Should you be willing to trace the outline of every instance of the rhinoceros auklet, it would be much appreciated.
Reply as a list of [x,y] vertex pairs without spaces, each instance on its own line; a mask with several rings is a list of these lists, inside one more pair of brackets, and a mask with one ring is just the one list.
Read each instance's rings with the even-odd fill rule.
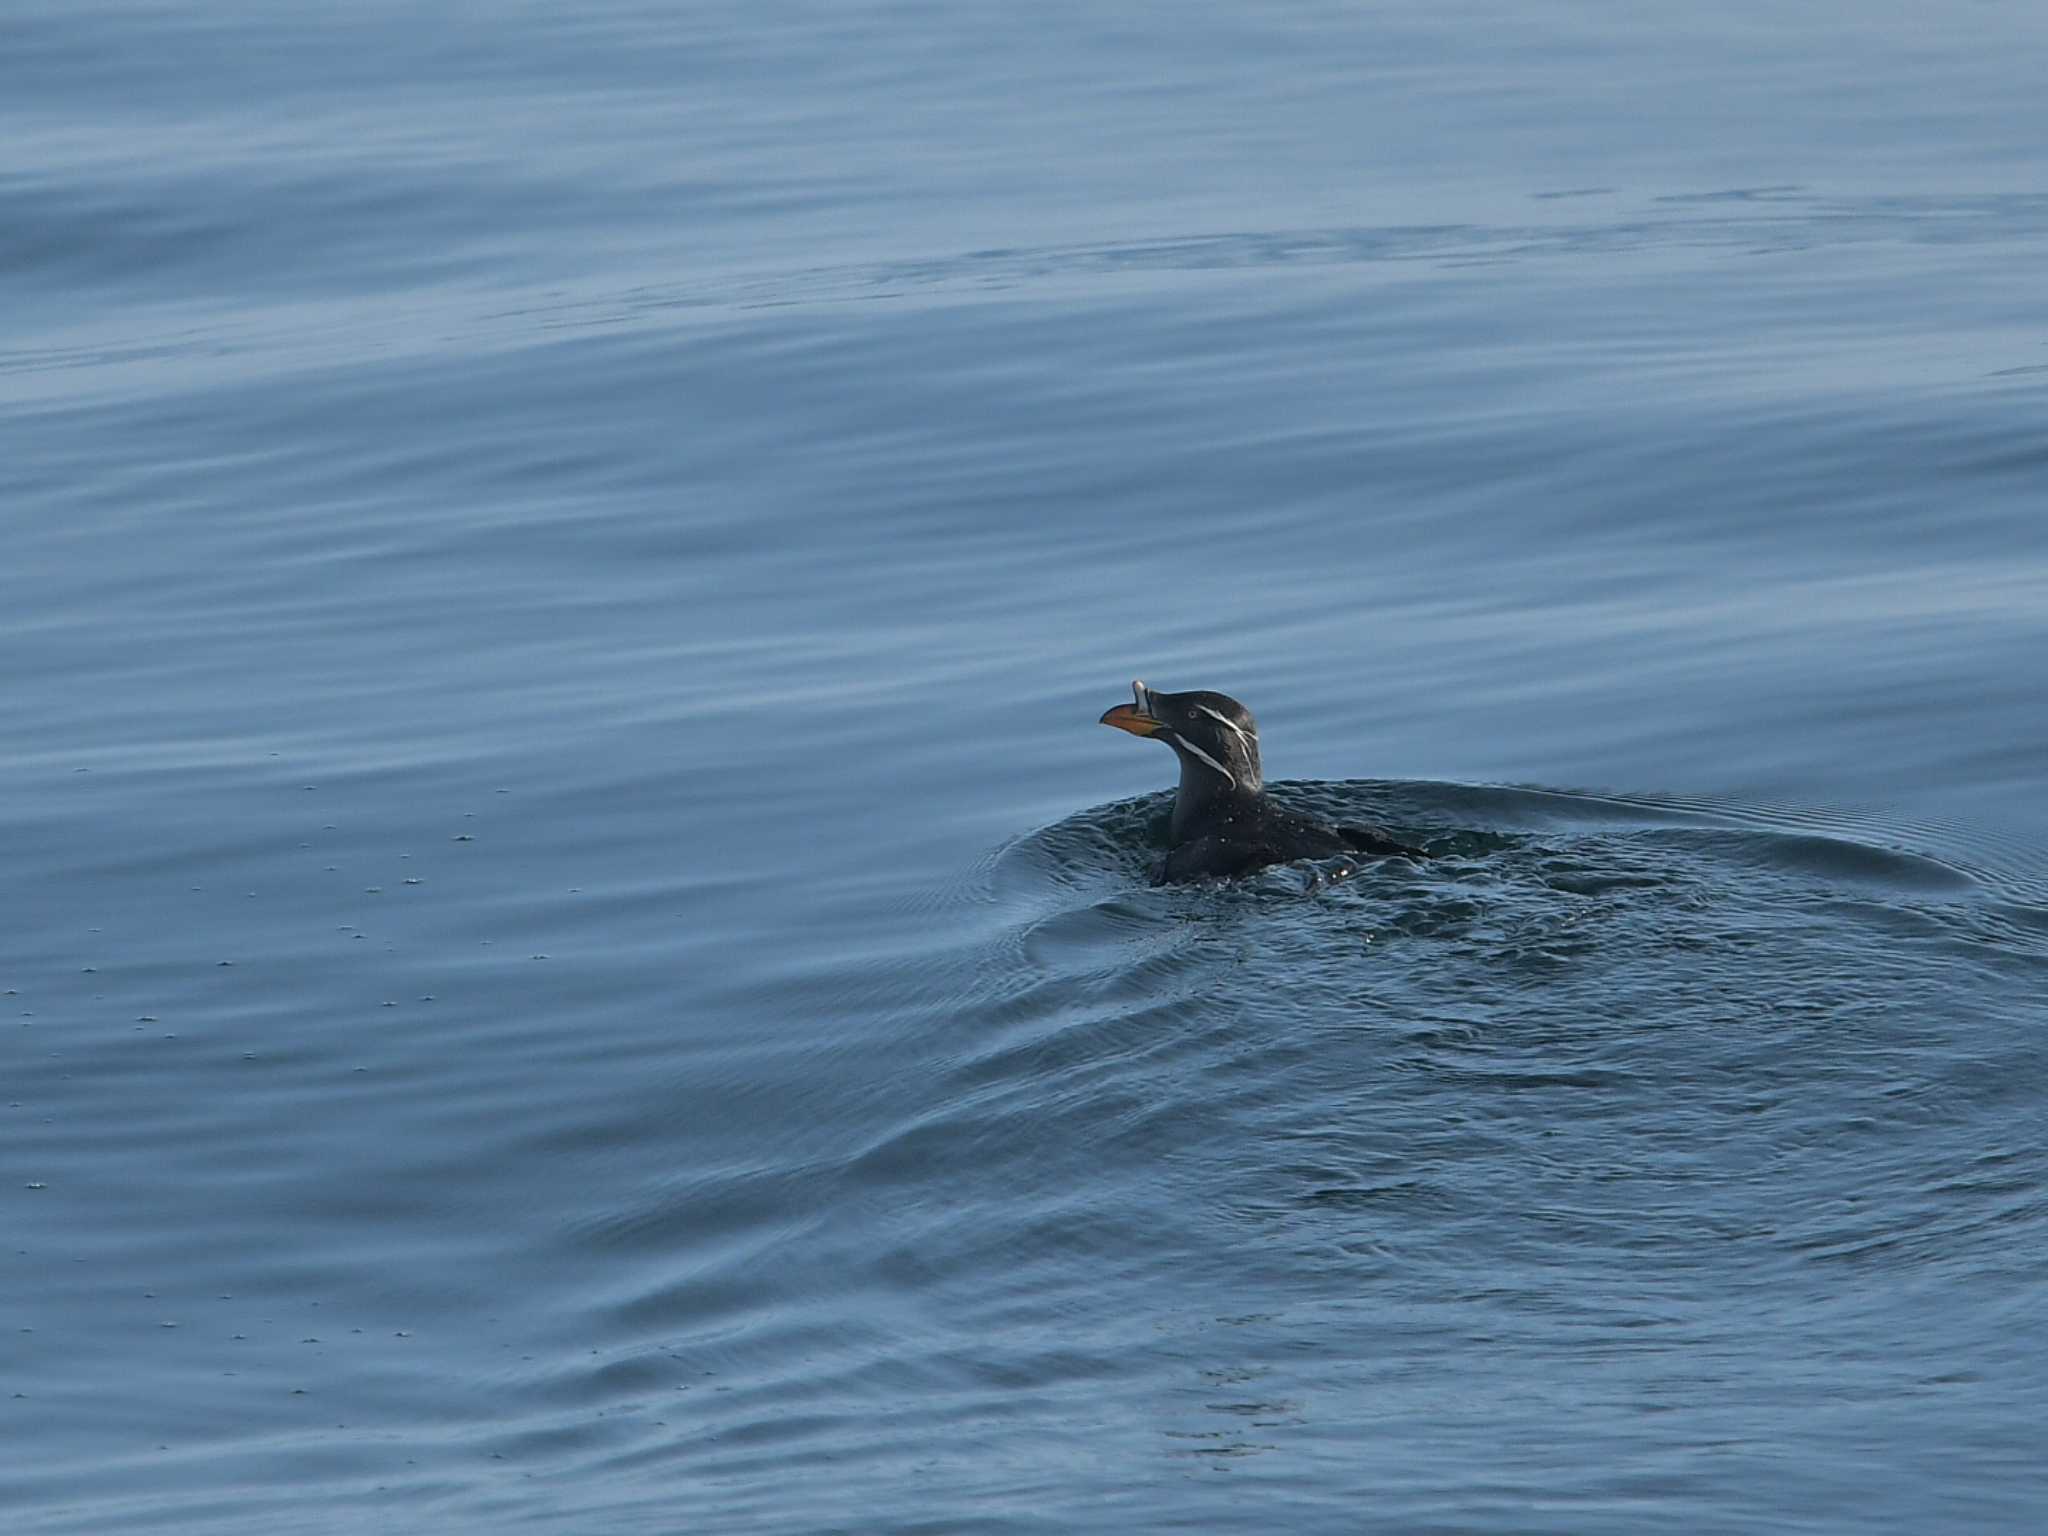
[[1236,877],[1282,861],[1361,854],[1418,858],[1428,856],[1369,827],[1328,825],[1279,807],[1263,792],[1256,722],[1243,704],[1211,690],[1161,694],[1140,681],[1133,684],[1135,703],[1116,706],[1103,714],[1099,723],[1163,741],[1177,753],[1181,773],[1170,825],[1170,849],[1154,883]]

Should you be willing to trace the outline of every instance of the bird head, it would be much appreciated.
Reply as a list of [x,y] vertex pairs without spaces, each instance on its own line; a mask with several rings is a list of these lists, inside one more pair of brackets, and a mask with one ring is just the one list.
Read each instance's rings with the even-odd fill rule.
[[1100,723],[1138,735],[1161,740],[1174,749],[1181,762],[1183,796],[1193,789],[1204,801],[1219,793],[1256,794],[1262,785],[1257,725],[1247,708],[1225,694],[1202,690],[1177,693],[1159,692],[1138,681],[1133,683],[1134,702],[1117,706],[1102,714]]

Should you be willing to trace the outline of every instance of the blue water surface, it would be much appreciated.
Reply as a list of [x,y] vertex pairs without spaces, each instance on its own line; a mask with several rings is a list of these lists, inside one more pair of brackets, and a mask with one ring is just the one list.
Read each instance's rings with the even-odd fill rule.
[[[2015,5],[1626,6],[1613,0],[1092,5],[19,0],[0,17],[0,711],[0,1504],[9,1532],[1709,1533],[2036,1532],[2048,1525],[2048,710],[2047,9]],[[1093,725],[1136,677],[1245,699],[1283,798],[1431,845],[1328,887],[1286,868],[1228,888],[1148,885],[1169,754]]]

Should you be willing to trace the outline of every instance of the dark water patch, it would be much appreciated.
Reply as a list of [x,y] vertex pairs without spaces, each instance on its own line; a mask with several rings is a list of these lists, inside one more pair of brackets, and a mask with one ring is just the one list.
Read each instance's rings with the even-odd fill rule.
[[[1183,1049],[1222,1056],[1187,1118],[1209,1128],[1196,1158],[1232,1196],[1219,1208],[1315,1247],[1329,1235],[1308,1224],[1338,1218],[1353,1236],[1293,1280],[1372,1272],[1486,1236],[1505,1258],[1581,1267],[1595,1251],[1627,1256],[1635,1279],[1720,1272],[1738,1290],[1779,1284],[1787,1263],[1971,1273],[2008,1228],[2037,1226],[2043,1214],[2021,1175],[1932,1177],[1979,1126],[1997,1123],[2003,1077],[2041,1059],[2030,988],[2003,994],[1923,962],[1925,946],[1969,947],[1965,933],[2000,905],[1948,856],[1806,830],[1831,822],[1883,837],[1867,820],[1449,786],[1286,786],[1282,792],[1323,814],[1367,814],[1439,838],[1447,811],[1474,822],[1492,804],[1515,832],[1467,827],[1486,847],[1380,878],[1372,868],[1311,898],[1273,883],[1173,893],[1154,920],[1203,936],[1172,948],[1151,983],[1211,1002],[1236,1028]],[[1103,842],[1066,824],[1032,843],[1049,860],[1104,857]],[[1125,837],[1146,834],[1144,808],[1123,804],[1101,818]],[[1028,1053],[1009,1063],[1034,1093],[1040,1066]],[[1226,1043],[1266,1035],[1256,1051]]]
[[[1281,229],[944,254],[906,260],[779,270],[717,264],[683,282],[657,276],[612,288],[570,269],[528,286],[496,273],[521,213],[537,203],[575,213],[582,196],[566,170],[540,182],[501,163],[425,170],[398,157],[327,167],[321,179],[300,170],[266,170],[266,200],[290,211],[286,229],[248,225],[233,198],[247,168],[208,177],[197,196],[118,186],[82,190],[16,177],[13,198],[24,205],[12,258],[24,271],[137,288],[196,269],[212,288],[231,281],[267,288],[298,259],[337,276],[313,312],[282,301],[212,314],[202,326],[154,317],[116,328],[77,314],[0,349],[0,377],[15,376],[25,402],[63,396],[38,375],[90,372],[95,390],[123,381],[151,393],[170,373],[228,381],[344,364],[371,352],[388,357],[429,355],[418,317],[433,315],[433,342],[476,356],[548,346],[566,337],[657,333],[664,327],[763,323],[764,315],[864,307],[1112,301],[1148,281],[1327,271],[1609,262],[1628,266],[1856,251],[1864,247],[2025,247],[2048,234],[2048,200],[2031,193],[1917,199],[1804,196],[1735,216],[1664,212],[1715,204],[1649,203],[1633,216],[1582,224],[1487,224]],[[2032,450],[1978,427],[1983,469],[2008,475]],[[744,201],[744,189],[720,186],[700,193],[707,202]],[[455,192],[481,182],[492,187],[487,203]]]
[[[1935,243],[2029,241],[2048,231],[2048,198],[2029,193],[1949,198],[1831,197],[1795,188],[1654,197],[1641,215],[1598,222],[1519,225],[1368,226],[1203,233],[1141,241],[962,252],[859,269],[798,269],[722,293],[654,287],[556,312],[565,323],[615,325],[636,311],[778,304],[807,304],[1010,291],[1097,277],[1392,263],[1514,262],[1660,251],[1738,251],[1754,255],[1869,242]],[[1771,213],[1665,215],[1660,209],[1724,206],[1769,205]]]

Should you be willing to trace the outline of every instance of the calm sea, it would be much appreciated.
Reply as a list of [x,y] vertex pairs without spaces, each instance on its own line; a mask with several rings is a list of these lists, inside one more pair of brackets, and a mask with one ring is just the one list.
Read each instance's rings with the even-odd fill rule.
[[[2037,1533],[2048,1522],[2048,7],[1869,0],[1644,7],[1608,0],[1043,4],[12,0],[0,17],[0,1523],[11,1533],[1485,1533]],[[1147,886],[1170,754],[1094,724],[1137,678],[1242,697],[1286,797],[1427,840],[1442,856],[1320,888],[1285,868],[1230,889]]]

